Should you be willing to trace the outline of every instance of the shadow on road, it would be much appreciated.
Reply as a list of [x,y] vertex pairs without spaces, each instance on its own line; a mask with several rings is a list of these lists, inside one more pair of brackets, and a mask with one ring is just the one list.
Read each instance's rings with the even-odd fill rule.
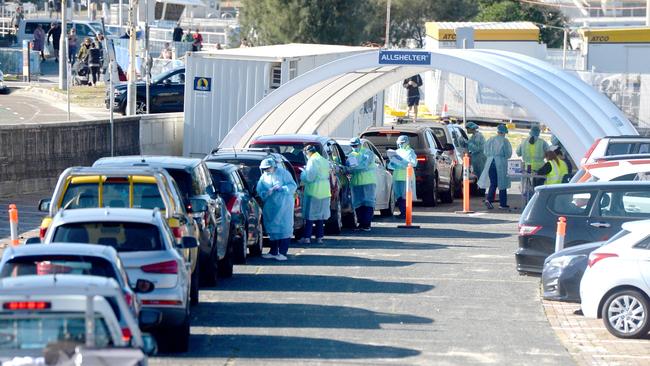
[[[479,232],[450,229],[418,228],[420,229],[400,229],[398,230],[394,227],[373,227],[370,233],[373,237],[397,237],[404,236],[413,237],[442,238],[491,239],[509,238],[515,234],[487,232]],[[359,233],[359,236],[363,236],[368,233]],[[414,221],[414,226],[418,223]]]
[[310,304],[289,304],[246,302],[215,302],[213,303],[202,303],[193,309],[193,319],[201,319],[196,325],[200,326],[262,328],[308,328],[347,329],[381,329],[383,324],[429,324],[434,323],[432,319],[411,315],[375,312],[366,309],[343,306],[316,305]]
[[449,224],[472,225],[484,225],[507,224],[514,224],[518,222],[515,220],[511,220],[488,218],[484,216],[478,216],[478,217],[463,215],[432,216],[428,216],[413,214],[413,223],[416,224],[420,223],[427,224]]
[[410,357],[420,355],[419,351],[405,348],[386,346],[369,345],[328,339],[301,337],[253,335],[191,335],[190,340],[190,348],[192,355],[173,355],[177,358],[184,357],[195,358],[216,357],[231,358],[289,359],[389,359]]
[[367,279],[338,276],[310,275],[298,274],[275,274],[271,273],[253,274],[243,273],[245,274],[237,274],[231,279],[227,281],[221,281],[216,291],[266,291],[289,292],[318,292],[341,293],[372,293],[405,294],[423,293],[432,290],[435,286],[410,283],[376,281]]
[[261,259],[250,259],[247,264],[260,265],[276,264],[283,266],[315,266],[352,267],[406,267],[419,262],[390,260],[381,260],[351,256],[329,255],[320,255],[302,254],[300,255],[290,256],[290,260],[282,262],[272,261]]

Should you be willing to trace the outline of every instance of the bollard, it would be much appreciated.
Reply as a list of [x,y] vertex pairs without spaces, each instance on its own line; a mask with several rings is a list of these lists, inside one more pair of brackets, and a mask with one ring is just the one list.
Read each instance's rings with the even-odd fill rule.
[[399,225],[398,228],[408,228],[417,229],[421,227],[412,225],[412,208],[413,194],[411,186],[411,183],[414,178],[414,170],[412,164],[409,163],[407,168],[406,179],[406,212],[405,225]]
[[566,217],[559,217],[557,224],[556,238],[555,245],[555,252],[557,252],[563,249],[564,249],[564,245],[566,232]]
[[454,212],[460,214],[470,214],[475,212],[470,210],[470,185],[469,174],[471,161],[469,156],[467,152],[464,154],[463,161],[463,210]]
[[19,246],[18,231],[18,211],[15,204],[10,204],[8,212],[9,212],[10,229],[11,241],[12,246]]

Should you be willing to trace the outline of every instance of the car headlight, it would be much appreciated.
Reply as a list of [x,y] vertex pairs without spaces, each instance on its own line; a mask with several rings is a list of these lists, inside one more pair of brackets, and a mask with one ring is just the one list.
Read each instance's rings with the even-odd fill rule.
[[568,266],[571,262],[581,256],[578,255],[574,256],[563,256],[555,258],[549,261],[546,265],[550,267],[564,268]]

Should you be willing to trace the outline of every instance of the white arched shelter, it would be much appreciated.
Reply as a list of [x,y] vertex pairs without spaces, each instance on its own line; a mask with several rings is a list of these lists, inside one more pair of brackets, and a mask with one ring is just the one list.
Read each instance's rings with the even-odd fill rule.
[[538,120],[548,126],[558,137],[574,159],[581,158],[596,138],[608,135],[637,134],[636,130],[622,112],[605,97],[579,79],[544,62],[521,54],[490,50],[460,50],[452,49],[432,51],[394,50],[378,50],[355,55],[331,62],[302,75],[280,87],[263,99],[243,116],[219,145],[246,147],[254,136],[284,133],[320,133],[326,135],[340,125],[347,116],[369,98],[391,85],[417,73],[437,69],[467,77],[487,86],[520,105]]

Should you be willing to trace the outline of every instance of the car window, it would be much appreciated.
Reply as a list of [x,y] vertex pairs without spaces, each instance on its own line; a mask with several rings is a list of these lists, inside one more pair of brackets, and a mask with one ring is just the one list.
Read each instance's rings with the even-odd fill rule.
[[162,250],[163,247],[159,230],[157,226],[151,224],[130,222],[107,222],[68,223],[57,227],[52,239],[53,242],[72,243],[87,243],[111,246],[119,252],[146,251]]
[[164,210],[165,206],[161,195],[157,185],[149,183],[133,183],[133,207],[136,208],[152,209],[157,208]]
[[113,278],[118,279],[112,264],[104,258],[79,255],[37,255],[35,256],[23,256],[11,259],[3,265],[0,275],[1,278],[12,277],[17,277],[27,275],[75,274],[78,275],[88,275]]
[[634,248],[641,249],[650,249],[650,236],[647,236],[636,244],[635,243]]
[[90,27],[85,24],[81,24],[77,23],[76,25],[75,23],[75,29],[78,37],[88,37],[93,38],[95,37],[95,33]]
[[253,193],[251,187],[246,180],[243,175],[243,173],[240,168],[235,173],[237,176],[237,178],[244,189],[246,191],[250,193]]
[[631,154],[634,143],[628,142],[611,142],[608,146],[606,151],[606,155],[624,155]]
[[555,194],[550,201],[550,207],[553,212],[561,215],[584,216],[588,215],[589,213],[590,202],[592,201],[593,194],[589,192],[581,192],[577,193],[569,193]]
[[241,180],[240,179],[238,174],[236,170],[231,173],[231,180],[234,184],[238,192],[244,192],[245,190],[245,188]]
[[[626,174],[612,179],[611,181],[634,181],[637,176],[637,174],[636,173],[632,173],[630,174]],[[598,181],[596,180],[589,180],[592,181]]]
[[[431,129],[433,133],[438,139],[442,144],[451,143],[447,141],[447,137],[444,130],[444,127],[439,127],[441,128],[431,128]],[[434,146],[436,145],[432,145],[432,147]]]
[[640,143],[636,152],[638,154],[643,154],[650,153],[650,143]]
[[330,155],[330,160],[338,164],[343,164],[343,160],[337,147],[333,144],[328,144]]
[[435,139],[434,135],[431,130],[426,130],[425,133],[425,137],[427,141],[429,148],[434,149],[438,149],[438,146],[436,138]]
[[[306,165],[306,160],[303,152],[304,144],[300,143],[290,144],[257,143],[251,145],[251,148],[258,148],[269,149],[273,152],[278,153],[284,156],[289,162],[301,165]],[[326,157],[326,155],[323,155],[323,150],[321,144],[316,144],[317,148],[320,154]]]
[[167,78],[170,82],[171,84],[175,84],[177,85],[186,83],[185,82],[185,74],[184,72],[180,72],[175,74],[174,74]]
[[75,184],[71,183],[68,186],[62,200],[61,208],[65,209],[88,208],[98,207],[99,203],[98,187],[98,183],[89,183]]
[[366,148],[372,151],[374,158],[374,162],[379,166],[383,166],[386,164],[385,163],[381,157],[380,153],[379,153],[375,147],[369,144],[366,144]]
[[650,218],[650,192],[645,191],[637,192],[611,191],[613,192],[605,192],[601,195],[599,209],[600,216],[617,217]]
[[166,169],[171,176],[173,177],[185,199],[189,199],[189,197],[201,194],[201,187],[198,181],[194,179],[193,174],[181,169]]
[[409,137],[409,142],[412,147],[416,149],[421,147],[423,145],[418,134],[409,132],[404,132],[389,130],[387,131],[373,131],[362,134],[362,137],[372,142],[379,151],[384,154],[387,149],[398,149],[396,144],[397,138],[401,135],[405,135]]
[[129,207],[129,192],[130,186],[128,180],[124,180],[124,182],[105,182],[103,185],[103,193],[102,202],[104,207],[122,208]]
[[25,31],[24,31],[26,35],[33,35],[34,32],[39,24],[41,25],[45,33],[49,32],[51,26],[51,22],[40,22],[29,21],[25,22]]
[[467,147],[466,139],[463,138],[460,134],[459,129],[455,127],[451,129],[451,133],[454,145],[454,146],[459,147],[463,147],[463,148]]
[[201,185],[201,193],[199,194],[205,194],[207,191],[207,187],[213,185],[212,179],[209,170],[205,164],[201,162],[196,168],[195,173],[197,176]]

